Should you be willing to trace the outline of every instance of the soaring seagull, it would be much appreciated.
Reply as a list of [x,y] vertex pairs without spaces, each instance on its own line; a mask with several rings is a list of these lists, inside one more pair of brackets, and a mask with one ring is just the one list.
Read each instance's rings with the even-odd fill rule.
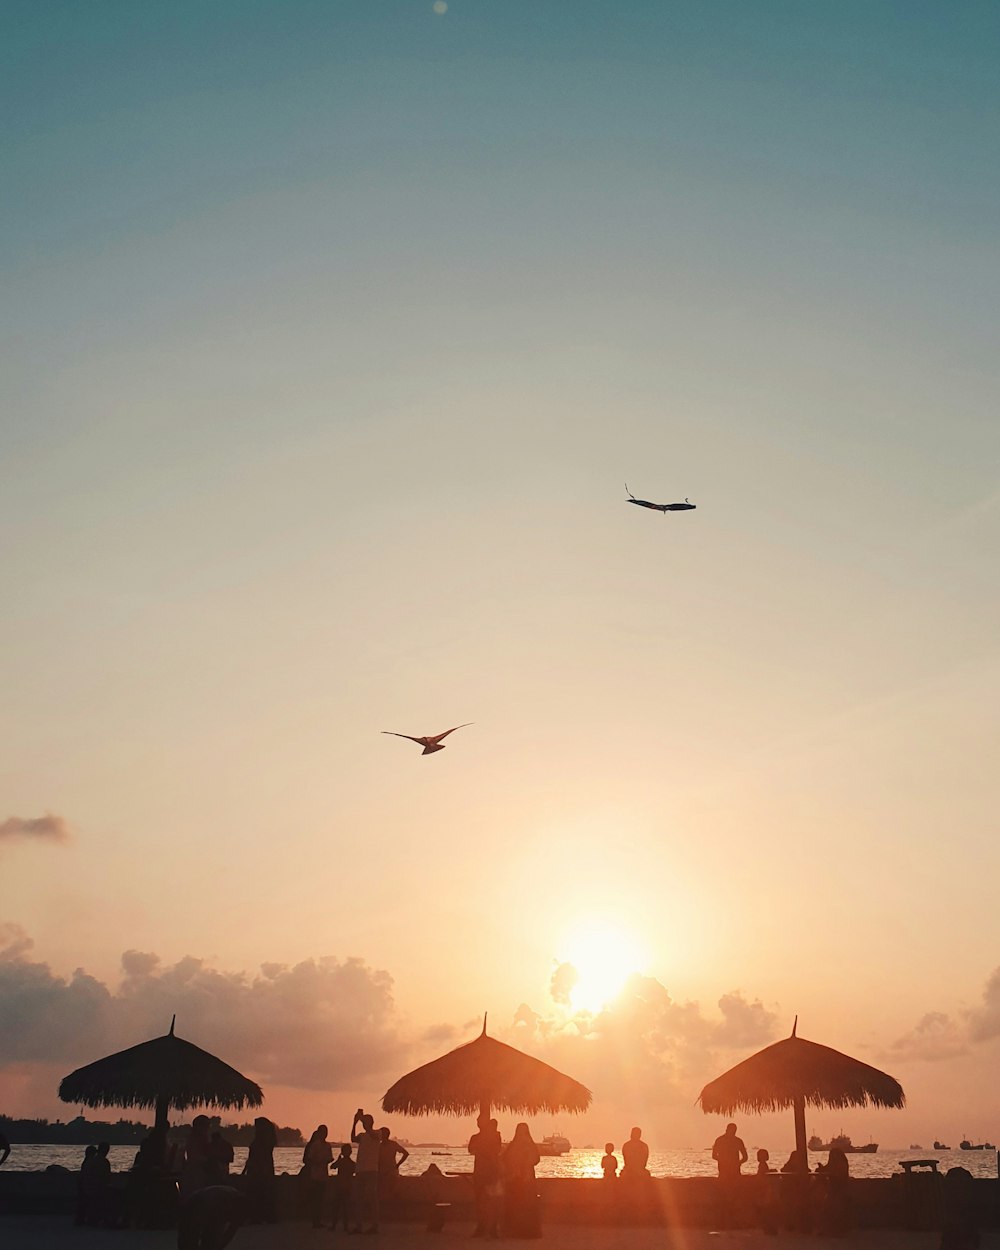
[[625,487],[628,497],[627,502],[652,510],[657,510],[664,514],[667,512],[693,510],[697,507],[686,498],[683,503],[676,503],[660,504],[634,497],[625,483]]
[[461,728],[474,723],[468,722],[435,735],[413,736],[391,731],[380,731],[384,734],[405,738],[423,746],[422,754],[426,755],[444,749],[446,745],[441,741],[450,734]]

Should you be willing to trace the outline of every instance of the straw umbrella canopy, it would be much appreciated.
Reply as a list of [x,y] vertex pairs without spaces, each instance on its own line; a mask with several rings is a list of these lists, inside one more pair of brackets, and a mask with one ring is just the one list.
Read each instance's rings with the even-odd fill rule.
[[180,1110],[208,1105],[226,1108],[258,1107],[264,1099],[261,1088],[229,1065],[193,1044],[176,1036],[174,1016],[168,1034],[139,1044],[78,1069],[63,1079],[59,1087],[59,1096],[63,1101],[89,1106],[156,1107],[156,1127],[166,1129],[169,1108]]
[[699,1098],[704,1113],[729,1115],[738,1109],[756,1114],[791,1107],[794,1113],[796,1149],[800,1151],[803,1169],[808,1167],[804,1108],[806,1104],[819,1107],[835,1108],[870,1106],[900,1108],[905,1105],[905,1095],[899,1082],[884,1072],[829,1047],[797,1037],[797,1016],[791,1036],[767,1047],[734,1067],[704,1087]]
[[589,1089],[545,1063],[487,1035],[485,1018],[479,1037],[418,1068],[397,1081],[383,1097],[382,1107],[385,1112],[413,1115],[430,1114],[470,1115],[476,1112],[488,1118],[492,1109],[531,1115],[562,1112],[581,1113],[591,1104],[592,1095]]

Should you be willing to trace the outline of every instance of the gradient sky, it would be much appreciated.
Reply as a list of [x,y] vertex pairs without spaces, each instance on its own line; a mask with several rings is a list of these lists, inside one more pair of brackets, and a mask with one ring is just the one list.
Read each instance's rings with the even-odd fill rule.
[[[65,979],[81,966],[109,992],[193,956],[228,975],[351,955],[393,979],[373,1029],[388,1044],[382,1069],[310,1077],[311,1086],[276,1080],[245,1037],[234,1058],[266,1077],[275,1117],[333,1122],[491,1015],[496,1030],[588,1079],[596,1093],[588,1140],[646,1119],[665,1146],[715,1131],[690,1107],[703,1081],[790,1028],[883,1065],[907,1087],[911,1110],[891,1118],[859,1113],[842,1127],[895,1142],[1000,1131],[1000,1100],[980,1083],[1000,1057],[1000,927],[995,768],[1000,687],[996,546],[1000,531],[997,320],[1000,133],[996,4],[452,0],[440,15],[428,0],[5,3],[0,43],[3,173],[0,496],[4,605],[0,620],[0,819],[61,816],[70,837],[0,836],[0,920],[12,927],[4,1009],[34,1021],[44,982],[50,1033]],[[673,1006],[648,1028],[598,1026],[551,998],[550,978],[596,924],[632,943],[634,968],[663,987]],[[39,1068],[30,1026],[0,1060],[10,1109],[54,1113],[53,1077],[97,1056],[104,1034],[73,1031]],[[434,758],[378,731],[431,732],[474,720]],[[624,505],[625,480],[639,496],[696,501],[697,512],[663,517]],[[167,984],[121,1045],[167,1027]],[[210,1012],[184,1035],[223,1047],[225,1032]],[[350,1013],[328,1035],[334,1068]]]

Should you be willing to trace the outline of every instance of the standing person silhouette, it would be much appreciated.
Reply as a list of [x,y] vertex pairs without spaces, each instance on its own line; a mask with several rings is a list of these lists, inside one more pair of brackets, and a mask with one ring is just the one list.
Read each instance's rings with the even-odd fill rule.
[[748,1159],[748,1153],[742,1140],[737,1135],[737,1125],[729,1122],[724,1133],[717,1138],[713,1145],[712,1156],[717,1163],[720,1186],[720,1222],[724,1227],[733,1224],[738,1187],[742,1164]]
[[322,1227],[322,1213],[330,1166],[333,1156],[332,1147],[327,1138],[328,1130],[326,1124],[320,1124],[313,1133],[303,1152],[303,1163],[307,1210],[311,1217],[313,1229]]
[[632,1128],[629,1140],[622,1147],[623,1166],[620,1179],[632,1181],[649,1177],[647,1166],[649,1153],[649,1147],[641,1138],[641,1128],[637,1126]]
[[500,1158],[502,1149],[501,1138],[495,1121],[482,1114],[477,1119],[478,1130],[469,1140],[468,1151],[473,1157],[473,1186],[476,1220],[476,1224],[472,1236],[477,1237],[484,1236],[495,1238],[498,1234],[498,1204],[495,1194],[501,1178]]
[[351,1144],[341,1144],[340,1154],[332,1164],[334,1175],[331,1200],[331,1231],[336,1229],[338,1218],[342,1220],[344,1232],[349,1232],[352,1205],[351,1200],[355,1169]]
[[[359,1108],[356,1112],[352,1126],[351,1139],[358,1147],[355,1173],[358,1204],[356,1232],[377,1233],[379,1224],[379,1167],[381,1147],[381,1135],[374,1130],[373,1117]],[[368,1219],[368,1228],[362,1228],[362,1221]],[[360,1123],[361,1131],[357,1131]]]
[[504,1213],[505,1233],[516,1238],[537,1238],[541,1236],[540,1215],[534,1169],[540,1158],[540,1154],[526,1123],[522,1122],[517,1125],[513,1136],[502,1154],[502,1162],[504,1181]]
[[247,1180],[247,1194],[249,1205],[250,1223],[276,1223],[275,1179],[273,1153],[276,1143],[276,1130],[274,1124],[265,1117],[257,1117],[254,1122],[254,1131],[243,1172]]
[[10,1142],[2,1132],[0,1132],[0,1166],[3,1166],[11,1152]]
[[210,1122],[206,1115],[201,1114],[194,1117],[184,1146],[184,1153],[179,1182],[179,1192],[182,1199],[211,1182],[213,1178],[213,1170],[211,1160]]
[[380,1142],[379,1155],[379,1183],[380,1199],[393,1195],[400,1168],[409,1156],[409,1151],[392,1138],[390,1128],[382,1127],[379,1131]]
[[748,1160],[748,1153],[742,1140],[737,1135],[737,1125],[729,1122],[724,1133],[717,1138],[712,1148],[712,1157],[717,1162],[719,1179],[726,1182],[732,1181],[740,1176],[742,1164]]

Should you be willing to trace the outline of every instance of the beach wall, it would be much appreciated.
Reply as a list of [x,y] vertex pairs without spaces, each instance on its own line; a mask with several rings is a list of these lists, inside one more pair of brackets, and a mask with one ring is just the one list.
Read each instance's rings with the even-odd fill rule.
[[[825,1209],[827,1194],[815,1176],[796,1190],[794,1178],[774,1176],[764,1191],[757,1177],[743,1177],[731,1191],[724,1191],[716,1178],[658,1178],[631,1185],[594,1179],[543,1179],[538,1182],[543,1222],[595,1226],[758,1227],[767,1206],[773,1219],[783,1227],[800,1218],[816,1223]],[[889,1178],[848,1180],[845,1200],[851,1223],[862,1228],[922,1229],[939,1227],[950,1203],[943,1178],[929,1174],[906,1177],[900,1174]],[[437,1178],[399,1177],[391,1195],[382,1200],[382,1216],[385,1221],[426,1222],[431,1205],[437,1204],[447,1223],[473,1223],[473,1196],[470,1176]],[[76,1204],[77,1174],[55,1169],[47,1173],[0,1172],[0,1215],[72,1215]],[[962,1205],[982,1228],[1000,1228],[1000,1181],[971,1179],[963,1186]],[[297,1176],[284,1174],[276,1178],[279,1217],[284,1220],[303,1219],[301,1182]],[[114,1176],[115,1187],[124,1189],[125,1173]],[[243,1179],[233,1176],[231,1183],[240,1188]]]

